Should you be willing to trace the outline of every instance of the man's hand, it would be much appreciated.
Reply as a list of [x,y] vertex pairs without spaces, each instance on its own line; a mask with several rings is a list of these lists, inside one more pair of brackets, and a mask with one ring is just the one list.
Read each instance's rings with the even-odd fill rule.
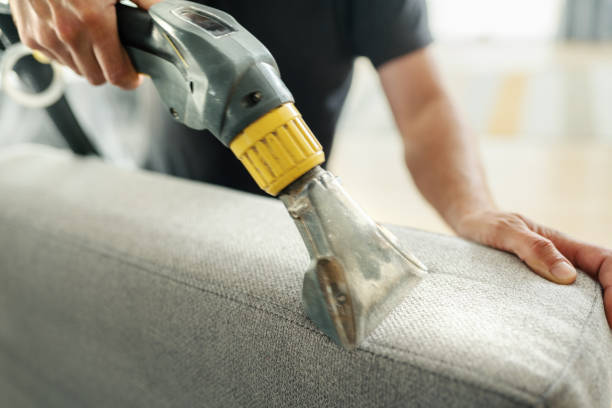
[[542,226],[518,214],[490,211],[484,211],[463,217],[456,226],[456,230],[459,235],[485,245],[516,254],[522,260],[534,271],[539,275],[551,281],[562,284],[572,284],[577,276],[574,266],[579,268],[599,281],[604,291],[604,305],[609,326],[612,328],[612,251],[599,247],[575,240],[557,231]]
[[516,254],[536,273],[551,281],[563,284],[571,284],[576,278],[575,265],[599,281],[604,290],[604,305],[608,322],[612,329],[612,251],[572,239],[558,232],[541,226],[519,215],[501,212],[497,210],[489,192],[479,156],[476,140],[461,123],[437,75],[433,61],[425,49],[384,63],[378,70],[382,84],[404,141],[406,163],[419,190],[458,234],[474,241]]
[[[69,67],[76,73],[85,76],[94,86],[108,82],[126,89],[136,88],[141,81],[119,40],[114,0],[12,0],[10,3],[12,15],[19,32],[22,42],[32,49],[39,50],[49,58]],[[136,2],[140,7],[147,8],[159,0],[141,0]]]

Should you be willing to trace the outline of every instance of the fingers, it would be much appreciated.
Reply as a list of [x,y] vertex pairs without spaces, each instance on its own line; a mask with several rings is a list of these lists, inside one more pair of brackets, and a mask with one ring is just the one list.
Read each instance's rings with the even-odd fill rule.
[[117,29],[117,24],[114,6],[104,17],[100,23],[100,27],[92,32],[93,48],[93,52],[107,81],[124,89],[132,89],[138,86],[140,81],[138,74],[135,70],[125,50],[121,45]]
[[521,216],[521,217],[531,230],[551,240],[559,250],[571,263],[596,279],[604,265],[604,261],[608,263],[608,268],[612,268],[611,262],[612,252],[601,247],[583,242],[572,238],[558,231],[545,227],[541,226],[526,218]]
[[577,274],[575,269],[572,265],[555,246],[551,240],[536,233],[530,230],[519,230],[512,233],[512,235],[509,239],[509,249],[517,255],[534,271],[539,275],[553,282],[561,284],[570,284],[574,282]]
[[63,65],[67,66],[73,70],[76,74],[81,74],[81,72],[78,68],[69,50],[64,45],[53,30],[47,29],[48,30],[41,31],[41,33],[37,39],[37,44],[41,44],[34,49],[37,49],[47,56]]
[[78,10],[74,12],[65,9],[58,5],[53,8],[54,26],[59,38],[69,51],[78,69],[92,85],[102,85],[105,81],[105,77],[94,53],[91,38],[89,31],[98,27],[99,14],[92,11]]
[[462,223],[461,234],[469,238],[486,245],[516,254],[522,260],[534,271],[539,275],[553,282],[563,284],[569,284],[574,282],[576,278],[576,270],[569,261],[555,246],[551,240],[534,231],[532,227],[522,217],[517,214],[487,211],[477,214],[467,216]]
[[559,232],[536,224],[529,220],[522,217],[530,229],[547,238],[558,248],[560,252],[568,258],[573,264],[599,281],[604,291],[604,306],[607,320],[611,329],[612,327],[612,251],[576,240],[566,235]]
[[[50,22],[51,16],[51,12],[49,6],[43,2],[35,2],[31,9],[22,9],[15,7],[13,16],[18,23],[18,28],[20,37],[23,43],[30,48],[38,51],[50,59],[69,67],[78,74],[80,73],[71,54],[65,45],[58,37]],[[34,12],[38,14],[32,16]]]
[[22,41],[31,48],[35,49],[86,77],[91,84],[98,85],[108,82],[126,89],[135,88],[140,83],[140,79],[120,42],[117,27],[114,1],[95,3],[77,1],[70,3],[56,1],[23,0],[13,2],[14,16]]
[[43,47],[36,41],[35,34],[40,26],[38,17],[33,10],[37,8],[40,15],[40,19],[48,18],[49,11],[47,6],[40,8],[40,6],[34,7],[34,4],[30,7],[22,2],[13,1],[9,3],[11,9],[11,13],[19,34],[20,39],[23,44],[32,49],[43,51]]

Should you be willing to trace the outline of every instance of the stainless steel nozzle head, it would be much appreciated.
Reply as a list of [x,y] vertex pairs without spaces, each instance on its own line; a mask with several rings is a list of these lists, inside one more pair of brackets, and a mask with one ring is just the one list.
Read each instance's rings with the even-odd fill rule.
[[401,248],[395,236],[383,227],[375,223],[347,194],[336,177],[319,167],[315,167],[286,189],[280,197],[296,224],[311,257],[311,263],[305,274],[303,289],[303,301],[307,315],[335,342],[349,349],[357,347],[426,274],[427,268],[412,255]]

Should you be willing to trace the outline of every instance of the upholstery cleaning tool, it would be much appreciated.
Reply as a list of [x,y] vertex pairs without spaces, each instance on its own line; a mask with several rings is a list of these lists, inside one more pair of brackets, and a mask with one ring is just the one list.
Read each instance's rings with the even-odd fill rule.
[[336,177],[318,166],[325,160],[322,148],[293,104],[292,95],[282,82],[275,61],[267,49],[229,15],[218,10],[194,3],[177,0],[166,0],[154,5],[148,12],[119,5],[118,14],[120,36],[137,70],[150,75],[162,99],[175,119],[193,129],[208,129],[234,152],[260,187],[272,196],[279,195],[297,226],[311,257],[311,264],[305,274],[303,289],[303,300],[307,314],[331,339],[347,348],[356,347],[406,295],[424,276],[426,269],[416,258],[402,249],[393,235],[368,217],[346,193]]
[[229,15],[221,11],[195,3],[179,0],[165,0],[152,6],[148,12],[120,4],[116,5],[120,37],[136,69],[150,76],[163,102],[174,119],[193,129],[208,130],[233,151],[260,187],[272,196],[279,196],[297,226],[312,260],[305,274],[303,288],[303,302],[307,314],[321,330],[337,343],[350,349],[359,345],[426,274],[426,269],[418,260],[403,249],[393,235],[366,215],[347,194],[336,177],[319,166],[325,160],[322,148],[293,104],[293,97],[281,80],[275,60],[264,46]]

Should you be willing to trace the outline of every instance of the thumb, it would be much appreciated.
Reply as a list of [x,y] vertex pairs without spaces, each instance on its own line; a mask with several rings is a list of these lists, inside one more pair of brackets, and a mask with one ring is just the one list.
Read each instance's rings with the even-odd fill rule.
[[163,0],[132,0],[138,7],[143,9],[148,10],[150,7],[159,2]]
[[509,240],[509,249],[516,254],[536,273],[546,279],[559,284],[570,284],[575,281],[577,273],[573,265],[563,256],[550,239],[544,237],[530,230],[520,230],[514,232]]

